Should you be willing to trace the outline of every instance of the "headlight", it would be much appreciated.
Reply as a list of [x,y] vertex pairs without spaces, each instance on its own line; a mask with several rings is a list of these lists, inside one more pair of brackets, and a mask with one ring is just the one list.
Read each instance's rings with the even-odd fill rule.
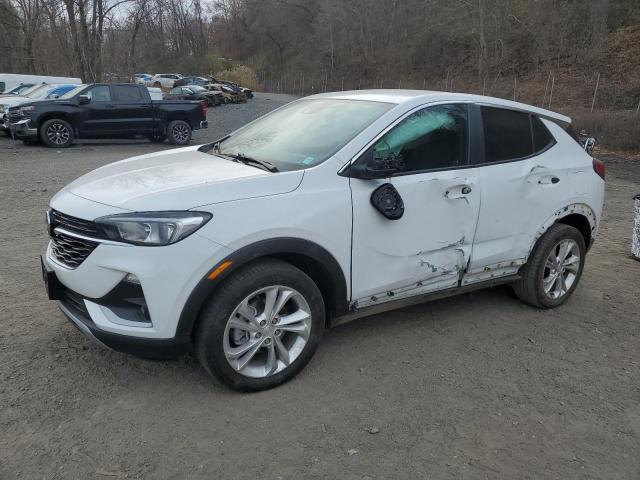
[[[5,112],[5,107],[4,105],[0,105],[0,114],[1,114]],[[7,112],[8,110],[8,108],[6,108]]]
[[23,114],[34,111],[35,110],[35,106],[31,105],[32,106],[21,106],[20,109],[19,108],[21,114]]
[[200,228],[213,216],[209,213],[205,212],[150,212],[112,215],[99,218],[94,221],[109,239],[122,242],[138,245],[157,246],[173,244],[185,238]]

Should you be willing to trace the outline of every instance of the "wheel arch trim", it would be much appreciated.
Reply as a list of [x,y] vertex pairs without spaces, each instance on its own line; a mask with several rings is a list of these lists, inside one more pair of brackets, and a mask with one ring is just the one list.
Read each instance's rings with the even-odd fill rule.
[[[259,241],[240,248],[218,262],[204,275],[190,294],[180,314],[175,337],[190,337],[203,307],[211,295],[220,284],[234,272],[253,261],[266,257],[280,258],[286,261],[288,256],[295,256],[302,259],[307,259],[322,270],[321,275],[331,281],[323,287],[318,285],[326,300],[325,293],[329,294],[331,304],[325,306],[334,315],[344,314],[348,309],[347,284],[345,275],[338,262],[332,254],[323,247],[311,241],[293,237],[283,237]],[[213,279],[209,279],[210,275],[221,268],[219,267],[227,262],[231,262],[227,268],[223,268]],[[331,291],[327,292],[328,287]]]
[[[591,239],[593,239],[597,231],[598,224],[597,217],[593,209],[588,205],[584,203],[573,203],[558,209],[544,222],[536,232],[531,242],[528,250],[527,259],[529,258],[538,241],[548,230],[551,226],[557,223],[563,223],[561,220],[573,215],[585,218],[589,222]],[[586,244],[587,248],[589,248],[589,243]]]

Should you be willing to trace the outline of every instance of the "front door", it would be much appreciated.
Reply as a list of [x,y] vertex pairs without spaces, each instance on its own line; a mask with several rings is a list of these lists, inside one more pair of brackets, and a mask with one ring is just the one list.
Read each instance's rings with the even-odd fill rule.
[[85,119],[81,126],[81,136],[88,138],[104,136],[113,133],[114,129],[115,113],[115,106],[112,97],[110,87],[106,85],[97,85],[81,93],[91,98],[89,103],[82,105],[82,108],[85,112]]
[[457,286],[469,261],[479,210],[480,189],[477,179],[477,168],[469,168],[469,149],[468,106],[464,104],[442,104],[423,108],[409,114],[380,136],[356,162],[369,162],[373,165],[390,158],[399,160],[401,170],[386,179],[367,180],[351,178],[353,210],[352,278],[352,299],[359,308],[387,301]]

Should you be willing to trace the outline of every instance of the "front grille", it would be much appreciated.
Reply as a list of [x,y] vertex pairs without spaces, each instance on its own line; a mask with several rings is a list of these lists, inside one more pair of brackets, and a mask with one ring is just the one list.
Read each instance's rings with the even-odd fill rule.
[[79,266],[99,244],[99,243],[73,237],[59,233],[55,233],[52,239],[51,248],[54,257],[59,261],[68,267],[75,268]]
[[102,238],[103,236],[97,226],[94,222],[67,215],[52,209],[50,213],[51,227],[52,230],[59,227],[72,232],[96,238]]

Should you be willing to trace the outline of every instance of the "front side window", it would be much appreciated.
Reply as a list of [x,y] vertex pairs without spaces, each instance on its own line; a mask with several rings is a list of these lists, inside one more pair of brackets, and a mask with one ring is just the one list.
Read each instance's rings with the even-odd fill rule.
[[270,162],[281,170],[294,170],[311,167],[324,161],[334,154],[365,128],[391,108],[392,104],[379,102],[341,99],[321,99],[296,100],[236,132],[220,144],[219,152],[223,155],[237,155]]
[[425,108],[410,115],[383,136],[373,147],[373,162],[392,156],[399,157],[402,172],[418,172],[427,170],[459,167],[467,164],[468,145],[467,106],[463,104],[448,104]]
[[111,102],[111,96],[109,86],[96,86],[83,93],[90,98],[92,102]]
[[482,106],[481,111],[484,132],[485,154],[485,163],[493,163],[519,159],[533,155],[533,143],[530,119],[529,113],[499,108]]

